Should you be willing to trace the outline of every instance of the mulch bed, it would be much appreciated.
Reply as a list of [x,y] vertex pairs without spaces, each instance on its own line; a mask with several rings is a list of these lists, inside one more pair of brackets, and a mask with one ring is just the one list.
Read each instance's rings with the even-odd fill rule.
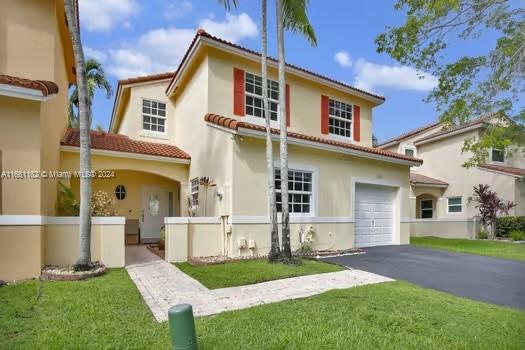
[[165,258],[165,251],[164,249],[160,249],[158,244],[149,244],[145,247],[150,251],[164,260]]
[[48,265],[44,266],[42,270],[40,280],[66,281],[75,281],[82,280],[95,277],[102,275],[106,272],[106,266],[100,262],[94,262],[93,266],[90,270],[84,271],[75,271],[73,265]]

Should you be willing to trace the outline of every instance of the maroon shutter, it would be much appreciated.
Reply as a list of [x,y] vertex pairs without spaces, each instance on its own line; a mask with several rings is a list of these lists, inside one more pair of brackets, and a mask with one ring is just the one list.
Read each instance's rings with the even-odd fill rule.
[[356,105],[354,105],[353,125],[353,135],[354,141],[360,141],[360,106]]
[[233,80],[234,80],[233,84],[234,88],[233,105],[233,114],[240,116],[245,116],[245,71],[237,68],[233,68]]
[[322,95],[321,98],[321,133],[324,134],[328,134],[329,132],[329,97],[327,96]]
[[286,124],[289,128],[290,124],[290,88],[289,84],[286,84],[285,95],[286,93],[286,106],[285,104],[286,112]]

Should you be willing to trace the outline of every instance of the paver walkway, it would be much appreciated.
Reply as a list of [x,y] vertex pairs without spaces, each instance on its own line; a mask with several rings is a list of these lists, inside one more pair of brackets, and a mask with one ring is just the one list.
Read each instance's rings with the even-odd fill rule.
[[362,285],[392,281],[390,278],[359,270],[351,270],[290,278],[237,287],[209,290],[197,281],[184,273],[175,266],[162,260],[142,247],[145,251],[140,254],[151,254],[145,263],[134,262],[125,267],[158,322],[167,320],[167,311],[171,306],[181,303],[187,303],[192,304],[195,316],[202,316],[216,314],[222,312],[247,308],[258,305],[311,296],[322,293],[329,290],[349,288]]

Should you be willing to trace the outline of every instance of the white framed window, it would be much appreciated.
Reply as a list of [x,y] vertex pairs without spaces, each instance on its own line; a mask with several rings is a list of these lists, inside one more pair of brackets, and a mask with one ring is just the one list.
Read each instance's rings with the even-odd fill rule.
[[145,131],[164,134],[166,131],[166,103],[156,101],[152,100],[144,99],[142,101],[142,127]]
[[461,213],[462,211],[462,197],[460,196],[457,196],[453,197],[449,197],[448,199],[447,208],[447,212],[450,213]]
[[[256,117],[261,119],[265,118],[264,113],[264,109],[262,95],[262,79],[260,76],[247,72],[245,74],[245,101],[246,115]],[[277,122],[279,114],[279,83],[268,78],[267,88],[268,92],[268,100],[271,120]]]
[[333,99],[329,99],[329,134],[341,137],[352,139],[352,127],[353,105],[338,101]]
[[491,149],[491,160],[492,162],[503,163],[505,162],[505,154],[504,150],[498,149]]
[[[289,208],[289,212],[292,214],[313,214],[313,172],[311,171],[298,170],[294,169],[289,169],[288,174]],[[281,169],[276,168],[275,171],[275,179],[276,195],[277,211],[282,212],[281,176]]]
[[190,196],[191,206],[193,207],[197,207],[199,202],[199,178],[197,177],[190,180]]
[[405,156],[414,157],[416,156],[416,148],[413,146],[409,145],[405,145],[401,148],[403,149],[403,153]]
[[425,200],[421,200],[420,203],[420,209],[421,213],[420,214],[422,219],[429,219],[433,218],[433,200],[429,199]]

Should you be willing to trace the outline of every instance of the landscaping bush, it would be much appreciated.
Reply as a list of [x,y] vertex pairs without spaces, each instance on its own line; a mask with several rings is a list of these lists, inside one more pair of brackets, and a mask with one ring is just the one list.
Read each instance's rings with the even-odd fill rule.
[[92,216],[100,216],[102,217],[115,216],[117,215],[115,207],[115,201],[111,195],[104,191],[100,190],[92,193],[92,197],[91,208]]
[[487,231],[483,231],[483,230],[479,232],[478,235],[478,239],[488,239],[488,233]]
[[498,217],[496,221],[496,235],[502,237],[509,237],[512,231],[520,231],[525,232],[525,216],[507,216],[503,217]]
[[525,239],[525,232],[523,231],[519,231],[515,230],[510,233],[510,237],[512,241],[524,241]]

